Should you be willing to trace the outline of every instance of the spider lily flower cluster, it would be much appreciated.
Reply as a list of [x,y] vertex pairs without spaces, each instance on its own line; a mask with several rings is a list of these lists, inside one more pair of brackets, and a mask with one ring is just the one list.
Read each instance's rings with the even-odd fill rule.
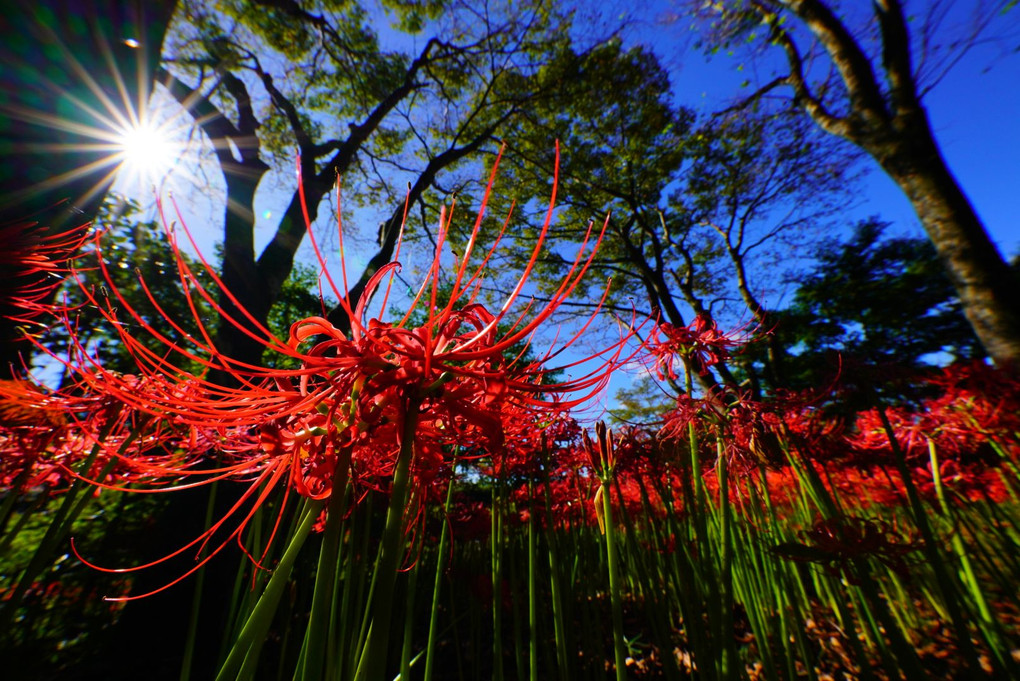
[[680,378],[681,372],[677,370],[690,361],[699,373],[705,373],[713,366],[731,358],[731,349],[746,344],[748,339],[722,333],[713,319],[705,313],[700,313],[686,326],[678,326],[665,322],[658,325],[649,344],[649,350],[654,359],[654,370],[660,380]]
[[[496,174],[495,166],[462,256],[456,259],[449,302],[437,305],[444,245],[452,221],[452,209],[441,211],[439,239],[427,277],[401,320],[390,322],[368,317],[369,300],[388,278],[382,307],[384,311],[398,262],[390,262],[372,276],[359,300],[350,300],[345,269],[340,287],[326,271],[325,275],[351,325],[347,335],[320,315],[296,321],[286,339],[278,338],[237,304],[245,320],[231,317],[181,256],[176,259],[180,280],[199,329],[199,338],[178,329],[189,341],[185,346],[159,334],[115,287],[102,257],[98,260],[109,291],[85,290],[86,300],[112,322],[138,365],[135,376],[108,371],[77,339],[73,358],[63,361],[76,378],[78,392],[99,395],[157,423],[168,439],[152,445],[165,453],[170,433],[176,433],[172,453],[124,462],[135,474],[112,481],[88,480],[97,486],[129,491],[181,489],[220,480],[242,480],[250,486],[227,515],[193,543],[204,545],[233,518],[234,529],[210,556],[240,534],[272,490],[279,487],[309,499],[325,501],[350,481],[365,488],[390,489],[403,452],[413,452],[408,463],[417,488],[427,485],[450,460],[451,445],[466,451],[499,451],[503,445],[504,418],[519,410],[559,414],[603,391],[613,370],[630,358],[622,356],[634,332],[626,330],[608,349],[566,368],[592,367],[580,376],[557,382],[548,380],[550,360],[572,344],[596,318],[597,310],[573,337],[535,362],[509,355],[511,348],[531,341],[588,272],[603,234],[589,225],[585,242],[551,300],[540,308],[519,301],[542,249],[553,216],[555,185],[542,229],[523,273],[500,309],[494,313],[478,300],[481,279],[499,241],[472,267],[472,257]],[[224,320],[259,340],[270,351],[288,357],[297,368],[276,369],[242,363],[220,352],[197,311],[200,304],[213,307]],[[174,355],[206,369],[197,375],[184,372],[169,359]],[[138,334],[151,334],[167,347],[162,355],[151,350]],[[409,323],[415,308],[425,308],[425,323],[412,327]],[[230,386],[208,379],[212,370],[230,376]],[[76,339],[72,312],[62,316],[72,339]],[[326,262],[309,228],[308,233],[324,271]],[[207,276],[224,288],[213,269],[202,259]],[[175,254],[181,254],[172,228],[166,230]],[[142,280],[141,287],[158,311],[159,303]],[[95,250],[102,252],[101,235],[95,235]],[[337,223],[343,263],[343,230]],[[230,290],[221,292],[236,303]]]
[[89,235],[85,225],[58,233],[49,233],[44,226],[30,222],[16,222],[0,226],[0,244],[4,245],[0,253],[0,312],[8,321],[28,325],[38,325],[40,317],[52,311],[49,299],[66,273],[66,268]]

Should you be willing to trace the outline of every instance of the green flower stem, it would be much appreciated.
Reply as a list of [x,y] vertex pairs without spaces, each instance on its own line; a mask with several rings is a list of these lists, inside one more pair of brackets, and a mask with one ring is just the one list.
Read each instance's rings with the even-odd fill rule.
[[372,620],[368,640],[358,665],[357,679],[367,681],[384,681],[388,656],[389,631],[393,604],[393,593],[403,554],[405,510],[410,486],[410,472],[414,451],[414,439],[419,413],[420,399],[412,398],[407,401],[400,447],[396,464],[385,526],[380,544],[373,582]]
[[892,449],[897,470],[903,482],[914,521],[921,533],[924,543],[924,550],[936,578],[936,584],[948,611],[962,652],[972,670],[976,672],[981,668],[977,652],[973,646],[967,626],[959,603],[956,585],[946,570],[944,560],[939,551],[937,540],[932,529],[922,502],[906,464],[905,455],[897,440],[884,408],[879,407],[877,411]]
[[614,638],[614,647],[616,674],[617,681],[626,681],[626,650],[623,629],[622,602],[621,585],[619,575],[617,539],[613,516],[611,498],[611,472],[607,471],[601,478],[601,493],[604,517],[606,554],[607,558]]
[[340,560],[340,543],[345,507],[346,493],[352,452],[349,446],[340,451],[333,478],[332,491],[327,508],[326,522],[316,571],[312,603],[304,644],[303,665],[297,678],[307,681],[319,681],[323,678],[324,664],[332,656],[327,653],[327,638],[332,626],[331,618],[334,593],[337,585],[337,571]]
[[504,681],[503,653],[502,608],[502,591],[503,569],[502,556],[503,548],[502,527],[502,505],[504,478],[502,468],[493,484],[492,492],[493,496],[491,512],[491,536],[490,541],[491,555],[493,642],[493,668],[492,675],[493,681]]
[[[420,562],[411,569],[409,576],[406,600],[403,640],[400,661],[400,680],[411,680],[411,666],[413,662],[411,655],[413,645],[414,605],[420,568]],[[414,659],[418,659],[417,655]]]
[[[958,527],[954,526],[950,539],[953,552],[958,558],[960,563],[962,581],[978,611],[980,618],[980,627],[988,640],[989,648],[1001,667],[1008,669],[1015,675],[1020,671],[1009,652],[1008,646],[1003,642],[1007,639],[1000,630],[1000,624],[993,615],[979,583],[970,557]],[[947,500],[941,478],[935,443],[929,439],[928,444],[933,480],[938,500],[943,513],[948,518],[956,520]]]
[[[193,597],[181,667],[180,681],[189,681],[199,619],[200,609],[204,584],[205,570],[203,566],[196,574]],[[213,482],[210,487],[203,527],[210,527],[212,523],[218,482]]]
[[[11,624],[12,619],[22,599],[34,580],[52,561],[52,557],[57,548],[69,535],[75,522],[92,498],[87,492],[88,483],[79,478],[74,480],[66,492],[60,505],[37,548],[27,566],[22,572],[15,588],[0,610],[0,631],[6,631]],[[82,478],[87,478],[102,449],[101,443],[107,438],[117,419],[117,414],[112,414],[98,435],[96,443],[78,470],[78,475]],[[113,469],[119,460],[119,456],[110,459],[99,472],[95,479],[101,482]],[[140,429],[135,429],[118,449],[118,455],[124,455],[130,446],[141,434]]]
[[554,625],[554,632],[557,662],[560,681],[569,681],[569,662],[570,658],[567,645],[567,637],[564,619],[560,568],[557,553],[557,534],[552,513],[553,503],[549,470],[549,457],[545,442],[543,437],[542,456],[543,454],[542,471],[544,492],[548,558],[549,566],[551,603]]
[[529,605],[529,678],[533,681],[538,681],[538,616],[536,566],[537,558],[537,539],[534,498],[534,483],[529,480],[528,486],[531,503],[529,510],[528,533],[528,583]]
[[305,501],[298,525],[281,559],[233,646],[217,676],[215,681],[228,681],[232,679],[244,679],[253,677],[260,649],[275,615],[277,607],[287,585],[294,563],[324,504],[322,500],[309,500]]
[[[968,554],[959,531],[953,531],[951,538],[951,543],[954,553],[959,557],[965,584],[969,589],[977,607],[982,620],[987,623],[994,623],[994,618],[981,590]],[[934,441],[929,440],[928,444],[933,480],[938,500],[944,515],[948,518],[952,517],[952,511],[947,501],[943,485]]]
[[[435,659],[434,653],[438,637],[437,627],[442,579],[450,533],[449,522],[444,522],[437,551],[436,566],[430,615],[424,674],[423,681],[431,681]],[[448,486],[444,509],[444,515],[448,515],[452,500],[454,486],[452,482]]]
[[718,639],[722,649],[721,678],[727,679],[736,673],[737,659],[734,636],[733,571],[732,513],[730,507],[728,469],[723,441],[717,440],[717,472],[719,484],[721,523],[721,574],[719,598],[719,618]]

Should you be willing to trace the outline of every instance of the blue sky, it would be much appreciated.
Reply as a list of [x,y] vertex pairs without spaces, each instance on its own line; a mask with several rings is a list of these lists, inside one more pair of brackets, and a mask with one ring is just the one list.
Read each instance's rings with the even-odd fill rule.
[[[1009,258],[1020,252],[1020,125],[1020,56],[1016,49],[1017,38],[1008,36],[1009,25],[1017,23],[1017,16],[1008,16],[989,33],[994,39],[971,50],[925,99],[935,134],[950,167],[967,193],[1004,257]],[[675,101],[707,115],[750,91],[755,83],[768,81],[783,62],[777,59],[751,62],[745,54],[720,54],[709,60],[694,45],[689,20],[683,17],[668,20],[678,3],[662,0],[633,9],[635,21],[626,34],[628,42],[650,43],[671,72]],[[902,193],[869,158],[861,164],[870,171],[856,188],[855,204],[847,212],[847,225],[874,215],[893,223],[897,231],[919,236],[923,233],[912,208]],[[203,228],[203,224],[217,225],[223,199],[206,198],[223,193],[222,181],[217,168],[210,168],[199,183],[205,193],[188,189],[180,177],[170,180],[163,188],[177,187],[179,198],[186,191],[187,199],[182,203],[189,223],[210,246],[220,235]],[[289,193],[263,189],[257,200],[259,221],[255,236],[259,244],[267,242],[275,227],[276,215],[289,198]],[[966,21],[980,0],[959,3],[957,21]],[[143,204],[151,204],[151,188],[135,187],[132,192]],[[620,4],[601,11],[604,16],[617,17]],[[416,40],[400,39],[409,50]],[[289,171],[279,173],[286,185]],[[751,87],[740,87],[748,79]]]
[[[1020,252],[1020,102],[1020,48],[1006,34],[1009,23],[1005,19],[998,33],[1004,37],[973,48],[925,99],[935,135],[950,166],[1006,258]],[[665,23],[677,2],[662,0],[634,9],[636,21],[627,34],[627,41],[650,43],[671,72],[675,101],[707,115],[751,90],[754,82],[764,82],[771,78],[777,61],[752,64],[743,54],[719,55],[709,60],[694,46],[688,20],[680,19]],[[858,204],[848,214],[849,222],[876,214],[919,236],[922,232],[911,207],[899,189],[868,159],[863,165],[871,170],[859,187]],[[268,240],[275,200],[269,191],[261,190],[259,202]],[[222,182],[215,167],[203,183],[215,194]],[[145,204],[152,202],[150,187],[133,187],[132,192]],[[164,186],[185,189],[183,183],[171,181]],[[969,2],[963,2],[961,12],[969,13]],[[740,87],[744,80],[751,80],[751,87]],[[209,209],[202,207],[197,212],[205,215]],[[202,201],[189,193],[189,200]],[[1015,17],[1006,17],[1015,24]]]
[[[974,205],[1004,257],[1009,258],[1020,252],[1020,59],[1020,8],[1014,8],[1008,15],[998,17],[980,43],[968,51],[924,99],[937,140],[950,167]],[[779,57],[752,63],[745,54],[719,54],[710,59],[692,46],[696,34],[689,32],[690,20],[681,16],[672,18],[681,2],[674,0],[659,0],[643,7],[646,14],[629,33],[629,40],[650,43],[671,70],[675,100],[707,114],[770,80],[786,62]],[[848,212],[848,222],[875,215],[894,223],[897,228],[919,236],[924,234],[911,206],[897,186],[869,158],[862,166],[870,170],[859,188],[859,204]],[[955,3],[946,23],[945,39],[960,35],[959,29],[973,20],[973,13],[990,4],[981,0],[966,0]],[[908,11],[921,9],[931,3],[907,2]],[[918,17],[910,23],[916,39]],[[752,85],[742,88],[741,83],[749,79]]]

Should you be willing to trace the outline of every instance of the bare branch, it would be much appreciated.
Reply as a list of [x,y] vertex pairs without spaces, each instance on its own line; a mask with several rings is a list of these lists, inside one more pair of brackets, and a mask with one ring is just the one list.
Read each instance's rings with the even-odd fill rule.
[[826,4],[818,0],[779,0],[801,19],[830,55],[844,83],[855,115],[887,119],[889,115],[871,61],[850,32]]

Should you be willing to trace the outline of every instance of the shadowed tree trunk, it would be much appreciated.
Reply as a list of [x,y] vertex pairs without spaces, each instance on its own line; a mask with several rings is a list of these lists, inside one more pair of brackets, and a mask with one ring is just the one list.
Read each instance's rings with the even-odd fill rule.
[[999,364],[1020,365],[1020,306],[1018,302],[1017,285],[1012,272],[987,234],[972,205],[947,166],[927,127],[928,122],[925,117],[912,128],[906,131],[902,139],[887,143],[877,143],[868,149],[906,194],[946,268],[956,288],[966,315],[986,351]]

